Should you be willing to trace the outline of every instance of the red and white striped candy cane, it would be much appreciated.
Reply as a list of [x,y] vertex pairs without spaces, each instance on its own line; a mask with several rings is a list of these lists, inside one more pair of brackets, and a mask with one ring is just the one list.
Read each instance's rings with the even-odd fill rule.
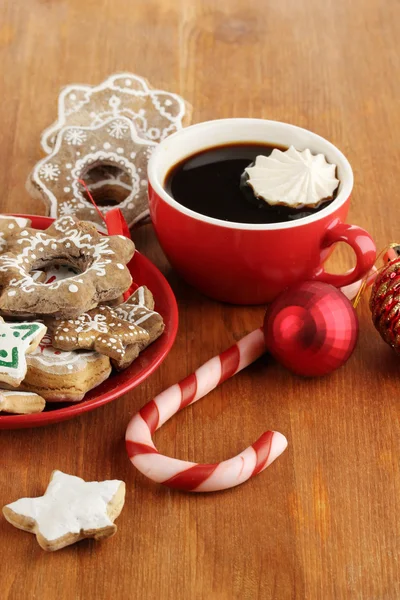
[[207,464],[194,463],[165,456],[158,452],[152,440],[152,434],[178,411],[202,398],[213,389],[260,357],[266,350],[262,329],[257,329],[243,338],[229,349],[205,363],[197,371],[163,392],[147,404],[133,417],[128,426],[126,434],[126,445],[128,454],[133,465],[146,476],[154,481],[173,488],[193,492],[211,492],[237,486],[265,469],[284,451],[287,445],[287,440],[282,434],[272,431],[265,432],[257,441],[235,457],[219,463]]
[[[260,357],[266,350],[262,329],[257,329],[243,338],[229,349],[208,361],[194,373],[160,394],[146,405],[133,417],[128,426],[126,434],[126,446],[131,462],[145,475],[154,481],[173,488],[194,492],[210,492],[225,489],[239,485],[268,467],[286,448],[288,442],[282,434],[272,431],[265,432],[255,443],[233,458],[219,463],[201,464],[170,458],[159,453],[152,440],[152,434],[176,413],[206,395],[213,389]],[[350,299],[355,297],[362,283],[361,280],[341,290]],[[376,273],[372,270],[367,282],[372,281]]]

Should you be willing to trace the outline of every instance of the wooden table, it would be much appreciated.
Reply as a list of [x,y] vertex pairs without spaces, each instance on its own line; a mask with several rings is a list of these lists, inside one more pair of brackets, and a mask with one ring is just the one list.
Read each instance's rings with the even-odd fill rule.
[[[176,294],[180,311],[180,329],[174,348],[161,368],[136,391],[98,410],[61,425],[26,431],[2,431],[0,435],[1,470],[0,505],[26,495],[41,495],[54,468],[92,479],[120,478],[127,482],[127,497],[115,538],[100,544],[86,541],[54,554],[45,554],[31,536],[0,520],[2,557],[0,597],[6,599],[198,599],[396,600],[400,597],[399,533],[400,489],[399,461],[400,443],[399,383],[400,361],[382,342],[372,326],[366,298],[358,309],[361,331],[358,347],[347,365],[327,378],[306,381],[294,376],[272,361],[263,360],[228,382],[197,405],[182,412],[157,433],[157,443],[164,452],[190,460],[217,461],[237,453],[267,428],[278,429],[288,437],[289,449],[268,471],[237,489],[213,495],[188,495],[154,485],[133,469],[126,456],[123,439],[128,420],[147,400],[262,323],[263,309],[225,306],[209,300],[187,286],[170,268],[157,243],[150,225],[133,234],[138,247],[166,274]],[[194,105],[194,121],[233,116],[253,116],[287,121],[313,130],[340,146],[354,167],[356,184],[349,219],[372,232],[379,248],[400,237],[397,218],[400,121],[399,114],[399,38],[400,5],[393,0],[279,1],[257,0],[59,0],[1,0],[0,53],[3,86],[0,105],[1,155],[0,171],[1,211],[44,213],[44,207],[25,192],[26,176],[40,156],[39,133],[55,119],[58,88],[69,82],[99,82],[112,72],[126,70],[145,75],[154,85],[180,93]],[[333,268],[342,271],[352,259],[337,251]]]

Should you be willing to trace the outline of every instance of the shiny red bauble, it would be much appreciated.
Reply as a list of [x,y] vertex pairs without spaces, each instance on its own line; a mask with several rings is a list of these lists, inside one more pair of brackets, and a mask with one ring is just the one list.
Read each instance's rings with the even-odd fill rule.
[[327,374],[338,368],[346,362],[354,350],[358,334],[358,320],[353,306],[340,290],[328,284],[309,281],[291,287],[278,296],[268,307],[264,321],[264,332],[267,349],[277,360],[294,373],[305,376],[318,376]]

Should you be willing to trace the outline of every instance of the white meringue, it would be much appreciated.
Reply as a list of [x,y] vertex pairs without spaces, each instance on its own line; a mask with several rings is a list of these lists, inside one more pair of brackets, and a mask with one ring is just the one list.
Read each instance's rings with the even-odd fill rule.
[[316,207],[323,201],[331,199],[335,190],[339,186],[339,181],[336,177],[336,165],[328,163],[323,154],[313,155],[309,149],[298,151],[292,146],[284,152],[275,148],[269,156],[257,156],[254,165],[245,169],[249,177],[247,184],[252,187],[255,195],[271,205],[284,205],[292,208],[311,207]]

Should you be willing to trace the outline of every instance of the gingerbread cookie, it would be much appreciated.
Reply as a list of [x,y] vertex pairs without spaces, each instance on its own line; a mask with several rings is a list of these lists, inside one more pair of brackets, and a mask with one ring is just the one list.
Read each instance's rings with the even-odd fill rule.
[[113,308],[114,312],[121,318],[128,322],[145,330],[148,334],[149,338],[127,348],[123,362],[116,363],[113,359],[111,361],[114,368],[120,370],[130,365],[137,357],[142,350],[143,350],[160,336],[164,329],[164,324],[161,315],[153,310],[154,306],[154,300],[150,291],[143,285],[125,302]]
[[32,353],[37,347],[46,332],[46,327],[41,323],[5,323],[1,318],[0,327],[0,381],[16,388],[25,377],[27,370],[26,354]]
[[3,513],[7,521],[18,528],[35,534],[39,544],[45,551],[55,551],[86,538],[103,539],[110,537],[116,533],[117,528],[114,522],[121,512],[125,499],[125,482],[118,480],[113,480],[98,482],[86,482],[80,478],[56,470],[51,473],[50,482],[43,496],[34,498],[23,498],[3,507]]
[[94,350],[109,357],[121,368],[127,366],[125,355],[130,346],[148,342],[149,336],[148,332],[143,329],[117,317],[116,313],[110,307],[100,306],[72,320],[53,321],[50,327],[53,332],[53,347],[63,350],[74,350],[83,349]]
[[9,240],[17,235],[26,228],[31,226],[31,220],[26,218],[20,217],[13,217],[4,215],[0,215],[0,252],[4,252],[7,246]]
[[[0,256],[0,310],[5,314],[16,316],[52,315],[69,318],[91,309],[100,303],[117,298],[130,287],[132,278],[126,265],[134,254],[134,242],[123,236],[101,236],[92,224],[80,222],[71,217],[65,217],[55,221],[46,231],[25,230],[13,241],[9,242],[8,252]],[[60,279],[48,284],[33,278],[31,272],[53,264],[62,264],[67,263],[80,273],[67,279]]]
[[[93,170],[105,165],[112,166],[125,173],[129,180],[129,191],[118,205],[122,212],[129,226],[148,216],[147,185],[147,166],[148,160],[156,144],[139,137],[132,121],[124,116],[110,118],[95,126],[67,126],[59,132],[55,146],[51,154],[42,159],[34,168],[28,181],[28,188],[33,195],[42,199],[49,208],[50,216],[55,217],[69,215],[95,223],[98,228],[104,231],[104,223],[90,201],[86,198],[84,190],[78,179],[84,179]],[[116,206],[115,201],[107,205],[99,206],[100,210],[105,214]]]
[[35,351],[27,357],[28,370],[24,380],[18,389],[38,393],[49,402],[80,402],[89,390],[99,385],[109,377],[111,373],[110,359],[106,356],[91,351],[85,352],[64,352],[53,347],[51,337],[46,334]]
[[172,133],[189,124],[191,119],[191,106],[176,94],[152,88],[145,78],[129,73],[119,73],[111,76],[100,84],[96,86],[72,84],[66,87],[61,91],[58,101],[58,120],[43,132],[41,139],[41,145],[46,153],[51,153],[55,145],[57,136],[61,129],[67,125],[97,127],[112,117],[124,116],[130,119],[141,137],[150,141],[159,142]]
[[4,412],[12,414],[33,414],[42,412],[44,410],[46,402],[42,397],[35,393],[16,391],[0,390],[0,413]]
[[162,316],[158,312],[154,311],[154,299],[152,294],[146,286],[141,286],[132,294],[130,298],[123,303],[113,308],[114,312],[121,318],[136,326],[144,329],[148,332],[149,336],[148,340],[141,343],[141,350],[146,347],[158,338],[164,330],[164,324]]

